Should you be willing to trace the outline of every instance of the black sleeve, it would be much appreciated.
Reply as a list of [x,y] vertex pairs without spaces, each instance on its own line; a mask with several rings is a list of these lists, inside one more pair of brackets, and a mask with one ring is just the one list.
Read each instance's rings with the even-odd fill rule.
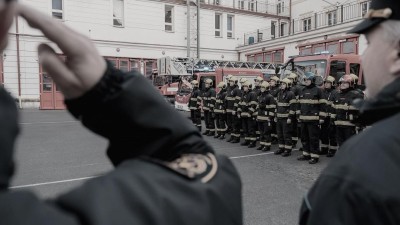
[[338,177],[321,176],[308,194],[304,197],[302,206],[300,212],[300,225],[318,225],[322,224],[327,225],[373,225],[377,224],[394,225],[400,222],[399,206],[391,206],[385,205],[384,201],[359,185]]
[[107,154],[114,165],[119,165],[122,161],[140,156],[148,156],[164,160],[171,160],[184,153],[205,153],[214,151],[205,143],[198,130],[186,119],[172,108],[153,87],[148,80],[137,72],[125,73],[115,69],[109,62],[107,71],[99,83],[90,91],[80,98],[66,101],[67,109],[77,118],[79,118],[86,127],[109,140],[109,146],[107,150]]

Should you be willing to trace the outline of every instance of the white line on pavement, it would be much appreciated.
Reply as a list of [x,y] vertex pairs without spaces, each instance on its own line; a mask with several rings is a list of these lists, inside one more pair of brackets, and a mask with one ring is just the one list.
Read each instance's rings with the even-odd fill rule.
[[24,123],[20,123],[20,125],[28,125],[43,124],[58,124],[73,123],[77,123],[80,121],[59,121],[57,122],[40,122]]
[[[10,187],[10,189],[18,189],[32,187],[48,185],[52,184],[56,184],[72,182],[86,180],[92,179],[97,177],[99,176],[89,176],[91,177],[87,177],[72,179],[57,181],[40,183],[24,185],[22,185]],[[228,157],[231,159],[237,159],[254,157],[268,155],[274,154],[274,152],[267,152],[269,153],[264,153],[248,155],[238,156],[232,157]]]

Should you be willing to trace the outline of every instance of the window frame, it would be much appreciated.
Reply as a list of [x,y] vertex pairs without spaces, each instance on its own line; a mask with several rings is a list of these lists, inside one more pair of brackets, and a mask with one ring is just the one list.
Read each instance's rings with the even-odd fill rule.
[[364,17],[369,10],[370,6],[370,2],[368,1],[363,1],[365,2],[361,2],[360,5],[361,17]]
[[[335,10],[333,11],[327,12],[327,14],[328,26],[332,26],[337,24],[337,11]],[[333,15],[333,19],[332,17]]]
[[280,25],[280,35],[279,33],[280,37],[284,37],[285,35],[285,33],[286,27],[288,23],[286,22],[281,22]]
[[303,31],[306,32],[311,30],[312,24],[312,19],[311,17],[307,17],[307,18],[302,19],[303,23]]
[[285,12],[284,5],[285,5],[284,3],[286,2],[279,0],[278,0],[277,7],[277,14],[280,14]]
[[[114,0],[112,0],[112,8],[113,12],[112,10],[113,15],[113,27],[122,28],[126,27],[125,26],[125,0],[115,0],[118,1],[122,1],[122,17],[116,17],[114,14],[114,6],[115,8]],[[123,23],[120,25],[116,25],[114,22],[115,20],[119,20]]]
[[[63,21],[65,20],[65,9],[64,0],[59,0],[61,1],[61,5],[62,9],[61,10],[57,9],[53,9],[53,0],[50,3],[51,10],[51,14],[53,18]],[[61,13],[62,17],[62,18],[55,17],[54,14],[55,13]]]
[[[171,33],[175,32],[174,20],[175,18],[175,11],[174,13],[175,8],[174,5],[170,5],[166,4],[164,6],[164,30],[165,32],[169,32]],[[167,7],[169,7],[171,11],[171,23],[167,22],[166,19]],[[166,28],[167,26],[171,26],[171,30],[167,30]]]
[[248,0],[248,9],[249,11],[253,11],[254,13],[255,9],[256,1],[254,0]]
[[[235,16],[233,15],[228,14],[227,17],[227,38],[230,39],[234,39],[235,37]],[[229,18],[231,18],[231,23],[232,21],[231,28],[233,29],[229,30]]]
[[[223,28],[222,30],[223,24],[223,14],[221,13],[216,12],[214,18],[214,36],[217,38],[222,38],[223,36]],[[216,20],[217,16],[219,16],[219,29],[216,28],[217,21]],[[216,35],[217,32],[219,32],[219,36]]]
[[245,4],[245,1],[243,0],[238,0],[238,9],[244,10],[245,9],[245,5],[244,7]]

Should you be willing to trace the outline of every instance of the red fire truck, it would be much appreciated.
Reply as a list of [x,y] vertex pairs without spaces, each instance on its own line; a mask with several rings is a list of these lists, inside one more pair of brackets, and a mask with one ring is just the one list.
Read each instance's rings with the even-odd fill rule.
[[307,75],[311,74],[316,76],[320,79],[317,79],[318,83],[322,84],[323,80],[328,76],[334,76],[337,82],[343,75],[348,74],[356,74],[359,78],[359,83],[360,87],[364,87],[364,81],[363,76],[360,56],[353,54],[331,54],[328,52],[324,52],[312,55],[300,56],[294,56],[289,59],[285,66],[283,66],[280,72],[282,78],[286,77],[290,73],[294,72],[299,75],[300,82]]

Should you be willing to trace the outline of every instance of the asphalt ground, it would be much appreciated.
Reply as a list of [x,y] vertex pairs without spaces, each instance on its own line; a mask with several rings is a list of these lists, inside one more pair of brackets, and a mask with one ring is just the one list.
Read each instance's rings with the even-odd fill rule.
[[[21,190],[30,190],[36,192],[40,198],[52,198],[60,194],[80,185],[87,180],[110,171],[112,167],[105,154],[107,146],[107,141],[92,133],[75,120],[65,111],[53,111],[23,110],[21,114],[21,124],[22,132],[19,138],[16,152],[17,172],[12,183],[12,189],[16,191]],[[330,159],[323,157],[318,165],[310,165],[306,162],[300,162],[295,159],[301,152],[295,151],[291,157],[286,158],[275,155],[271,152],[263,153],[254,149],[249,149],[238,144],[233,144],[210,137],[204,138],[213,146],[217,153],[229,156],[235,164],[241,175],[243,186],[244,223],[248,225],[260,225],[297,224],[299,211],[302,198],[306,193]]]

